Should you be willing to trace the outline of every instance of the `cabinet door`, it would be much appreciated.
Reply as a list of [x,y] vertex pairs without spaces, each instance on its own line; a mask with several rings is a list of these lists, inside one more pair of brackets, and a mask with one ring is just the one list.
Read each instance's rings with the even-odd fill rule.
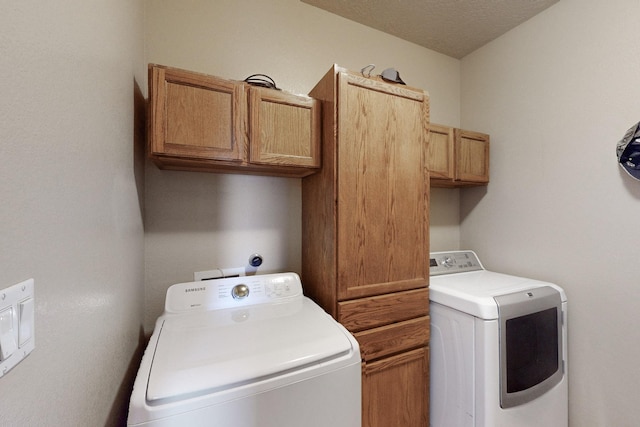
[[478,183],[487,183],[489,179],[489,137],[487,134],[457,129],[455,131],[456,155],[456,180],[460,181]]
[[432,178],[453,180],[455,175],[454,170],[454,129],[450,127],[442,126],[434,124],[430,124],[429,140],[428,145],[428,166],[431,179]]
[[157,66],[152,66],[149,71],[150,87],[150,150],[152,156],[166,156],[233,161],[241,161],[246,158],[246,97],[242,84],[202,74]]
[[365,363],[363,369],[363,427],[427,427],[429,419],[428,405],[429,401],[429,351],[427,347],[418,349],[370,363]]
[[344,73],[338,73],[338,89],[337,194],[337,264],[338,297],[342,300],[428,286],[428,176],[425,162],[428,115],[428,97],[424,92]]
[[320,138],[321,112],[319,102],[309,97],[290,94],[276,90],[252,87],[249,91],[250,107],[250,157],[249,162],[253,164],[264,164],[282,166],[296,166],[320,168]]

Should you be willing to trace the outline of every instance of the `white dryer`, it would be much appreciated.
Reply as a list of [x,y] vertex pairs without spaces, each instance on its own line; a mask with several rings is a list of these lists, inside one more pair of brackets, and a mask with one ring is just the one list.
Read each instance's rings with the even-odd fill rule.
[[550,283],[487,271],[472,251],[432,252],[430,260],[430,308],[431,324],[430,413],[431,427],[564,427],[568,426],[567,333],[567,298],[561,287]]
[[163,314],[157,321],[137,374],[130,402],[128,426],[176,427],[181,426],[253,427],[352,427],[361,425],[361,359],[358,343],[348,331],[303,294],[300,279],[294,272],[175,284],[168,289]]

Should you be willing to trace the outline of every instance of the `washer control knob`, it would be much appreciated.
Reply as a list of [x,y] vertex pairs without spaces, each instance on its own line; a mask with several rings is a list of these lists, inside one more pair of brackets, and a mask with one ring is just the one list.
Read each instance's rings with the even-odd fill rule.
[[247,297],[248,297],[250,291],[248,286],[244,284],[239,284],[235,286],[232,289],[231,293],[234,299],[239,300],[243,299]]
[[453,266],[454,262],[453,258],[449,256],[446,256],[442,261],[442,265],[449,268]]

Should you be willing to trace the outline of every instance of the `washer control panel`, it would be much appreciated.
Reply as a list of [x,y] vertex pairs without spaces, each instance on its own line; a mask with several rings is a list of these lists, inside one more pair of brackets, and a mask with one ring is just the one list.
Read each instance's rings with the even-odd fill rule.
[[231,308],[264,303],[289,301],[298,298],[303,298],[302,284],[298,274],[292,273],[283,273],[236,277],[176,284],[171,286],[167,291],[167,296],[165,302],[165,312],[175,313],[193,310],[207,310]]
[[452,251],[450,252],[436,252],[430,254],[430,276],[473,271],[482,270],[484,269],[477,256],[473,251]]

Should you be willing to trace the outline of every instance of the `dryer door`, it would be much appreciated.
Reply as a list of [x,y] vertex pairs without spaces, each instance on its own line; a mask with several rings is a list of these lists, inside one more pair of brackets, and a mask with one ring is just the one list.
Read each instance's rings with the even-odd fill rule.
[[564,374],[562,344],[562,304],[560,291],[548,286],[494,297],[498,305],[500,332],[500,406],[504,408],[520,405],[539,397],[560,382]]

